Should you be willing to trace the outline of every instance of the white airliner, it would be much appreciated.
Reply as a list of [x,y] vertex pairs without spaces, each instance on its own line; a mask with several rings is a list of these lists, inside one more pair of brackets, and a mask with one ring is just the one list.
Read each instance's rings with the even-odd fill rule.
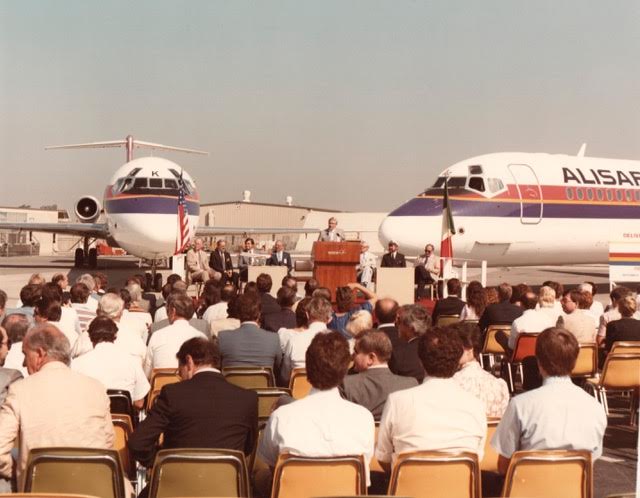
[[[207,236],[223,234],[302,233],[319,232],[319,229],[260,228],[234,227],[212,227],[199,225],[199,196],[193,178],[177,164],[164,158],[154,157],[144,157],[133,159],[133,149],[140,147],[200,154],[207,154],[206,152],[140,141],[129,136],[124,140],[47,147],[47,149],[63,149],[117,147],[125,146],[127,150],[127,162],[114,173],[104,192],[102,205],[94,196],[84,196],[76,202],[74,211],[80,223],[22,223],[0,222],[0,229],[23,230],[84,236],[84,247],[76,250],[76,266],[81,266],[85,261],[95,268],[97,255],[95,248],[89,249],[90,239],[106,239],[113,247],[121,247],[131,254],[151,261],[153,269],[157,260],[174,254],[178,229],[178,181],[182,177],[186,203],[192,234]],[[97,222],[104,211],[103,221]]]
[[490,266],[509,266],[607,263],[609,241],[640,241],[640,161],[584,157],[584,144],[577,156],[536,153],[494,153],[475,157],[456,163],[442,172],[433,185],[391,212],[379,226],[379,237],[384,244],[393,239],[400,244],[400,250],[408,254],[422,253],[426,243],[434,243],[437,247],[441,236],[442,208],[444,181],[448,176],[448,191],[456,232],[453,238],[453,253],[455,257],[487,261]]

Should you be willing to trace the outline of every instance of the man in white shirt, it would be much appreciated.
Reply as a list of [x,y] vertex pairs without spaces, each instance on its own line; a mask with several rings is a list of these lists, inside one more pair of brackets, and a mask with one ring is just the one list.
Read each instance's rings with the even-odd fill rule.
[[363,455],[367,471],[367,482],[369,482],[368,464],[374,452],[374,420],[372,414],[365,408],[345,400],[341,398],[338,388],[347,372],[351,358],[347,341],[339,332],[330,332],[325,334],[319,334],[314,337],[306,353],[307,378],[313,387],[308,396],[287,405],[282,406],[271,414],[258,448],[258,455],[273,470],[279,455],[284,452],[302,456],[323,457],[351,455]]
[[[112,293],[108,293],[102,296],[98,309],[98,315],[107,317],[114,321],[117,327],[117,335],[114,342],[114,345],[134,358],[142,366],[146,355],[147,348],[140,334],[135,320],[126,322],[122,319],[124,311],[124,301],[119,295]],[[90,340],[87,332],[83,336],[83,340]]]
[[74,359],[71,364],[72,369],[98,380],[108,389],[126,390],[130,393],[134,406],[141,410],[144,403],[144,398],[150,389],[150,385],[142,369],[142,364],[126,352],[116,346],[114,342],[119,331],[117,324],[107,316],[99,316],[89,324],[88,333],[93,346],[92,350]]
[[[496,339],[505,349],[509,353],[515,349],[519,333],[538,333],[547,328],[556,326],[557,318],[553,312],[553,302],[544,302],[539,300],[535,293],[531,292],[527,292],[521,299],[522,306],[524,310],[523,314],[512,322],[511,332],[508,337],[501,331],[496,332]],[[535,309],[539,303],[541,309]]]
[[432,285],[439,279],[440,267],[439,257],[436,256],[434,246],[431,244],[427,244],[424,250],[424,254],[417,257],[414,264],[415,268],[415,281],[417,285],[416,292],[416,298],[419,299],[426,296],[425,285]]
[[422,384],[416,387],[395,392],[390,394],[385,405],[380,426],[375,454],[382,467],[389,472],[399,453],[422,450],[446,450],[469,451],[477,454],[480,461],[482,459],[487,429],[487,423],[484,406],[480,400],[460,387],[453,377],[458,368],[458,364],[463,352],[463,344],[458,335],[445,328],[434,327],[419,338],[419,355],[427,375]]
[[57,327],[67,338],[70,344],[70,349],[72,358],[84,353],[91,349],[91,345],[81,341],[81,337],[77,332],[73,323],[66,323],[61,321],[62,311],[61,303],[55,300],[42,298],[36,305],[34,313],[34,317],[36,324],[45,323],[49,323]]
[[602,405],[594,398],[572,383],[570,376],[577,359],[579,348],[576,338],[568,331],[558,328],[550,328],[541,333],[536,342],[536,357],[543,380],[543,386],[519,395],[512,399],[493,437],[491,444],[499,454],[498,469],[501,474],[506,473],[511,457],[516,450],[551,450],[555,449],[591,451],[594,459],[602,455],[603,438],[607,423],[607,418]]
[[357,278],[359,283],[369,289],[373,289],[373,277],[377,262],[377,258],[373,253],[369,252],[369,244],[365,242],[362,242],[359,264],[357,268]]
[[289,335],[288,340],[283,347],[284,352],[281,370],[281,377],[284,383],[288,384],[291,373],[294,368],[305,368],[306,356],[306,352],[314,337],[318,334],[327,330],[327,324],[331,321],[332,313],[331,303],[322,297],[315,297],[307,304],[306,311],[309,322],[308,328],[306,330]]
[[338,222],[337,218],[331,217],[328,221],[328,226],[326,229],[322,230],[318,238],[319,241],[323,241],[340,242],[345,240],[345,236],[342,229],[337,228]]
[[206,337],[203,333],[191,326],[189,320],[194,314],[193,300],[185,293],[174,290],[168,297],[166,306],[170,325],[155,332],[150,338],[144,365],[145,374],[150,378],[154,368],[177,368],[178,362],[176,355],[181,346],[185,341],[194,337]]

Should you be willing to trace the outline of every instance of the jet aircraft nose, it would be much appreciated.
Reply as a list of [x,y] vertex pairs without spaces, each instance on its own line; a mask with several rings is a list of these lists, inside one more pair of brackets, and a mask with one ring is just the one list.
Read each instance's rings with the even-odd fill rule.
[[397,242],[401,239],[407,238],[405,233],[405,237],[402,237],[401,228],[398,223],[398,217],[388,216],[383,219],[383,220],[379,227],[378,232],[378,236],[380,242],[385,248],[391,239]]

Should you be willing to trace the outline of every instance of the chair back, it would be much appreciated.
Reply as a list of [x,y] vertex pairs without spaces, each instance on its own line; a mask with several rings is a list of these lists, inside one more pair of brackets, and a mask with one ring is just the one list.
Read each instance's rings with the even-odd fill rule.
[[126,390],[122,390],[108,389],[107,392],[110,402],[110,410],[112,414],[121,414],[128,415],[133,423],[136,423],[136,416],[131,397],[130,392]]
[[306,369],[297,368],[292,371],[290,379],[289,388],[291,392],[292,397],[297,400],[306,397],[309,393],[312,387],[307,378],[306,373]]
[[600,380],[600,385],[608,389],[618,389],[622,390],[636,388],[640,385],[640,353],[617,353],[607,355]]
[[510,325],[490,325],[488,328],[486,333],[482,351],[482,354],[505,354],[504,348],[497,342],[495,338],[496,334],[500,330],[504,332],[508,335],[510,335],[511,327]]
[[255,390],[258,395],[258,415],[259,423],[263,423],[267,421],[275,405],[281,396],[290,396],[290,390],[283,388],[260,388]]
[[478,459],[476,453],[466,452],[428,451],[417,451],[400,454],[393,468],[388,491],[388,495],[405,495],[420,498],[436,497],[481,498],[480,472]]
[[443,326],[451,325],[459,322],[460,320],[460,316],[458,315],[438,315],[437,321],[436,322],[436,326],[442,327]]
[[275,469],[271,498],[309,498],[324,495],[333,496],[366,494],[366,473],[363,455],[353,456],[329,457],[316,458],[304,457],[287,454],[280,454]]
[[168,449],[159,451],[156,456],[149,486],[149,498],[163,498],[183,496],[190,497],[244,497],[249,496],[249,480],[244,454],[240,451],[221,449]]
[[97,496],[101,498],[124,498],[124,486],[123,471],[117,451],[104,449],[76,448],[58,448],[36,448],[31,450],[28,458],[25,476],[25,491],[41,493],[81,493]]
[[520,333],[516,340],[516,345],[512,355],[511,362],[516,363],[522,362],[523,359],[530,356],[535,356],[535,347],[539,333]]
[[113,447],[118,453],[123,468],[127,477],[131,480],[136,480],[136,468],[135,461],[130,454],[128,447],[128,442],[133,430],[133,426],[129,416],[120,414],[112,414],[112,421],[115,435]]
[[630,353],[640,353],[640,341],[617,341],[613,343],[611,350],[609,354]]
[[163,386],[174,383],[180,382],[181,380],[177,373],[175,368],[161,368],[153,370],[150,383],[150,389],[147,398],[146,406],[145,407],[148,412],[151,409],[156,398],[159,394]]
[[484,453],[482,461],[480,463],[480,467],[481,471],[498,472],[498,461],[499,455],[491,445],[490,442],[495,432],[500,421],[500,418],[491,417],[487,419],[487,434],[484,447]]
[[256,367],[226,367],[222,369],[222,373],[227,382],[246,389],[267,388],[275,386],[275,382],[272,368],[255,366]]
[[502,497],[529,497],[544,498],[548,497],[579,498],[592,498],[593,492],[591,452],[584,450],[575,451],[560,450],[539,451],[520,451],[513,453],[505,479]]
[[597,371],[598,353],[598,346],[594,343],[584,343],[579,345],[579,351],[575,367],[574,368],[571,373],[571,377],[582,377],[586,378],[593,377]]

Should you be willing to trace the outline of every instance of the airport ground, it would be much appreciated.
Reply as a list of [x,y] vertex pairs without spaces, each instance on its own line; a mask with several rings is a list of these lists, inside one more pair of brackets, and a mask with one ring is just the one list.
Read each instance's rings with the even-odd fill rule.
[[[594,498],[604,498],[613,493],[629,493],[636,490],[638,455],[638,428],[629,426],[629,399],[622,396],[615,396],[610,400],[611,408],[608,427],[605,436],[603,457],[594,464]],[[557,267],[552,266],[509,268],[489,268],[487,274],[487,285],[495,285],[501,282],[515,284],[524,282],[536,287],[545,280],[554,280],[560,282],[567,288],[573,287],[584,281],[592,281],[598,285],[598,294],[595,298],[608,305],[609,282],[607,265],[576,265]],[[20,289],[26,282],[32,273],[40,273],[47,279],[59,272],[66,273],[71,281],[87,270],[73,268],[73,257],[61,257],[35,256],[24,257],[0,258],[0,288],[8,294],[10,307],[18,299]],[[105,257],[100,259],[97,271],[101,271],[107,275],[110,287],[122,287],[126,279],[133,274],[148,271],[145,267],[139,268],[137,258],[126,257]],[[472,279],[480,275],[474,270],[470,270],[468,276]],[[168,269],[159,269],[165,278],[172,272]]]

